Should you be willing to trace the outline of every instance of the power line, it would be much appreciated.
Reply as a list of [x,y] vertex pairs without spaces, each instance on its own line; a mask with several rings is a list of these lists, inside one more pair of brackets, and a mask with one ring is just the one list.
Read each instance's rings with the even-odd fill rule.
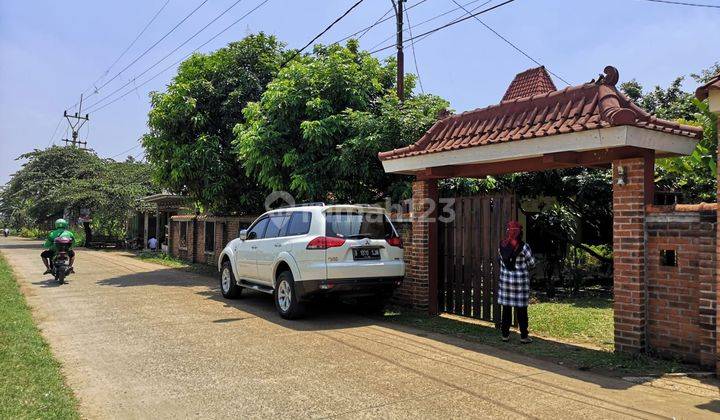
[[[509,45],[514,49],[532,61],[539,66],[543,66],[544,65],[531,56],[519,47],[506,38],[479,18],[477,16],[473,17],[482,25],[489,30],[495,35]],[[548,72],[566,84],[566,85],[571,86],[570,83],[560,76],[554,73],[547,67]],[[466,13],[471,14],[465,7],[459,4],[457,0],[452,0],[452,2],[462,8]]]
[[[437,19],[460,9],[460,7],[457,7],[427,19],[415,25],[416,28]],[[391,39],[396,37],[398,33],[393,33],[393,34],[385,38],[371,47],[370,46],[370,50],[373,50]],[[487,0],[483,3],[472,10],[474,11],[491,2],[493,0]],[[464,5],[467,6],[482,0],[472,0]],[[407,10],[411,9],[409,7]]]
[[92,93],[88,97],[95,95],[101,89],[106,86],[122,74],[126,70],[133,65],[148,53],[172,33],[188,19],[200,9],[209,0],[203,0],[199,5],[188,14],[179,22],[159,39],[144,51],[137,57],[127,65],[111,78],[105,82]]
[[63,119],[63,117],[59,118],[58,122],[48,143],[48,146],[46,147],[50,147],[52,143],[53,145],[54,143],[54,139],[56,135],[60,125],[62,123]]
[[415,44],[414,40],[412,40],[412,27],[407,9],[406,8],[405,13],[406,19],[408,23],[409,34],[411,38],[411,47],[413,55],[413,59],[415,68],[417,75],[420,89],[422,93],[425,93],[424,88],[422,82],[416,55]]
[[96,112],[120,100],[144,85],[155,79],[168,70],[179,64],[200,49],[216,39],[241,21],[245,18],[270,1],[271,0],[263,0],[252,9],[227,26],[222,30],[189,53],[182,57],[178,60],[164,68],[142,83],[136,86],[122,95],[107,103],[91,111]]
[[361,4],[365,0],[359,0],[354,4],[340,16],[336,19],[322,31],[301,48],[294,53],[291,57],[284,62],[280,67],[281,68],[285,67],[288,63],[294,59],[300,54],[309,46],[323,35],[328,31],[336,24],[350,13],[354,9]]
[[85,91],[86,94],[90,89],[95,87],[110,71],[124,56],[134,45],[152,24],[160,14],[166,7],[169,4],[170,0],[166,0],[164,4],[160,7],[152,17],[146,24],[133,40],[120,54],[110,65],[96,81],[89,87]]
[[[371,29],[383,21],[384,18],[393,11],[393,7],[391,6],[386,12],[371,25],[366,28],[358,35],[358,40],[365,36]],[[341,42],[349,38],[344,38],[344,39],[339,42]]]
[[136,75],[127,82],[104,97],[93,103],[87,108],[91,108],[102,102],[127,86],[135,82],[140,77],[147,73],[180,49],[219,19],[244,0],[237,0],[208,23],[197,31],[191,36],[167,54],[140,73]]
[[[474,13],[450,22],[410,38],[406,41],[412,41],[415,39],[429,35],[448,27],[472,18],[478,15],[483,14],[503,6],[510,3],[514,2],[516,0],[507,0],[499,4],[480,11],[481,12]],[[392,44],[376,50],[369,52],[372,54],[386,50],[395,47],[395,44]]]
[[[392,6],[391,9],[382,16],[380,20],[375,23],[371,25],[361,29],[333,43],[334,44],[338,44],[343,42],[357,35],[368,31],[377,25],[393,18],[393,16],[388,17],[384,17],[395,9]],[[420,0],[420,1],[411,6],[406,9],[409,10],[423,3],[428,0]]]
[[142,146],[142,145],[143,144],[139,143],[134,146],[124,151],[110,157],[109,159],[113,159],[124,154],[125,154]]
[[664,0],[642,0],[644,1],[657,3],[661,3],[675,5],[689,6],[693,7],[714,8],[719,8],[720,10],[720,5],[714,5],[694,3],[676,1]]

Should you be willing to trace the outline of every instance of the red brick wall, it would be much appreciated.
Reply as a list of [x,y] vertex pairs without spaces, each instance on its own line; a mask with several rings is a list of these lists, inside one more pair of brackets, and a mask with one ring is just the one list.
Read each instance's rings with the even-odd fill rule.
[[621,160],[613,162],[613,245],[614,271],[614,308],[615,350],[623,352],[641,352],[645,350],[646,302],[645,273],[645,243],[644,230],[645,206],[651,192],[648,187],[653,181],[653,159],[651,157]]
[[[217,262],[217,257],[229,241],[236,238],[241,227],[245,228],[254,220],[255,216],[239,217],[230,217],[177,215],[171,218],[171,254],[177,257],[188,261],[216,266]],[[205,229],[206,223],[215,223],[214,246],[214,252],[205,252]],[[187,222],[187,249],[180,249],[180,224]]]
[[[647,336],[649,349],[661,355],[678,358],[707,366],[715,366],[716,321],[715,316],[716,300],[715,296],[717,215],[715,211],[678,212],[658,207],[649,207],[646,222],[647,241],[646,250],[648,302]],[[672,250],[676,252],[677,266],[662,266],[660,255],[662,250]]]

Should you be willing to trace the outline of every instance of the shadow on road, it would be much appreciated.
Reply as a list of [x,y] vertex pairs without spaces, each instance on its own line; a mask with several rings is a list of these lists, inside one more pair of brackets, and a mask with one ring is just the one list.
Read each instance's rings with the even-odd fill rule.
[[60,284],[53,278],[49,278],[51,279],[45,279],[40,281],[32,282],[31,284],[39,286],[45,288],[57,287],[64,286],[68,286],[70,283],[69,279],[65,281],[65,284]]
[[[368,316],[356,305],[332,301],[309,305],[306,316],[299,320],[284,320],[277,314],[271,295],[245,289],[240,299],[229,300],[222,297],[216,279],[203,275],[165,268],[154,271],[135,273],[97,281],[97,285],[113,287],[138,287],[147,286],[190,287],[200,288],[196,294],[212,301],[221,302],[224,306],[237,310],[237,316],[218,319],[209,322],[233,328],[241,321],[253,318],[259,318],[291,330],[316,332],[331,331],[339,332],[328,338],[350,346],[350,341],[360,339],[368,341],[368,346],[359,347],[353,344],[354,349],[373,357],[380,357],[374,350],[384,347],[405,352],[414,356],[427,357],[437,363],[446,363],[449,367],[466,369],[469,375],[473,375],[474,370],[463,366],[470,364],[479,372],[485,369],[504,370],[500,367],[465,355],[463,351],[476,352],[553,373],[592,383],[607,389],[624,390],[643,382],[631,382],[573,369],[544,360],[512,352],[512,347],[505,349],[489,346],[480,340],[469,341],[455,336],[428,332],[412,327],[389,322],[378,316]],[[542,386],[525,382],[518,384],[560,396],[575,395],[580,398],[599,398],[550,382],[544,382]],[[581,352],[601,352],[595,350],[570,344],[551,342],[556,346],[561,346],[566,350]],[[697,407],[711,411],[719,409],[717,400]],[[369,326],[375,328],[358,333],[352,329]],[[494,328],[479,325],[475,328],[485,328],[496,338]],[[621,406],[627,409],[652,414],[631,406]],[[450,351],[440,344],[451,345],[459,351]],[[604,401],[617,407],[622,405],[616,401]],[[403,367],[402,360],[393,361],[397,366]],[[551,341],[535,338],[538,343]],[[706,383],[715,383],[709,377]],[[339,337],[347,336],[348,342]],[[647,381],[656,379],[648,376]]]

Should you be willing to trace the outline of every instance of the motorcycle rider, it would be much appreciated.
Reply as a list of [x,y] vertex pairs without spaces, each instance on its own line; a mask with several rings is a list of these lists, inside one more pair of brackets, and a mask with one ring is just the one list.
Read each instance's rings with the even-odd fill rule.
[[[50,266],[50,263],[57,250],[53,240],[59,237],[68,237],[73,239],[73,243],[74,245],[75,238],[74,233],[68,229],[69,223],[63,218],[55,220],[55,230],[50,232],[43,246],[46,250],[41,253],[41,257],[46,268],[45,274],[51,274],[52,270]],[[69,248],[68,255],[70,258],[69,265],[71,272],[74,272],[73,266],[75,255],[73,250]]]

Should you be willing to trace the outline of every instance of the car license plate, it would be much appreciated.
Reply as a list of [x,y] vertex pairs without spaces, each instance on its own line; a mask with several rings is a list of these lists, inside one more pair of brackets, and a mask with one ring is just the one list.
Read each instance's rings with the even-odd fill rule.
[[353,248],[353,260],[369,260],[380,259],[380,248]]

